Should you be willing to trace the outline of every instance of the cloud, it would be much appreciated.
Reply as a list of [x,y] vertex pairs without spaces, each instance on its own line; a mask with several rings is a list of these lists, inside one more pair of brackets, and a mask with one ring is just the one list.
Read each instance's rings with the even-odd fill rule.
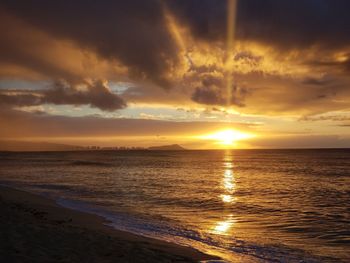
[[34,94],[15,94],[13,95],[4,93],[0,93],[0,102],[1,108],[5,107],[9,107],[18,106],[18,107],[25,106],[33,106],[42,104],[42,102],[41,97]]
[[87,104],[93,107],[98,108],[102,110],[111,111],[124,108],[126,107],[126,102],[117,95],[111,92],[105,81],[99,80],[94,81],[86,84],[84,90],[80,90],[75,87],[70,86],[66,83],[58,82],[56,83],[54,88],[46,91],[43,94],[42,103],[50,103],[58,105],[64,104],[77,105],[82,105]]
[[192,95],[192,100],[198,103],[208,105],[235,105],[240,107],[244,107],[244,100],[247,94],[249,93],[247,88],[238,86],[233,84],[230,93],[230,99],[228,99],[228,93],[225,89],[225,84],[224,79],[208,76],[201,81],[201,86],[197,87]]
[[79,46],[93,51],[103,58],[120,62],[128,68],[128,72],[133,78],[149,80],[162,87],[168,87],[169,83],[165,75],[177,62],[177,47],[168,29],[161,2],[156,0],[142,1],[105,1],[97,3],[88,1],[76,1],[72,2],[62,1],[8,1],[4,0],[1,4],[6,10],[35,27],[59,39],[66,39],[74,42]]
[[211,131],[211,132],[226,128],[237,128],[241,130],[251,130],[250,124],[235,122],[237,123],[213,122],[198,122],[151,120],[147,119],[107,118],[96,116],[73,117],[44,114],[30,113],[17,110],[0,109],[0,123],[4,123],[3,129],[0,129],[0,138],[7,138],[46,137],[50,138],[63,137],[61,138],[73,137],[80,138],[124,136],[154,136],[155,139],[158,136],[183,136],[196,135]]
[[340,57],[322,58],[315,58],[314,60],[305,62],[307,63],[311,66],[320,68],[326,70],[330,68],[337,71],[337,72],[342,73],[348,74],[350,71],[350,54],[348,53],[342,53]]
[[[52,82],[61,79],[70,84],[60,88],[53,86],[46,93],[30,92],[24,97],[11,98],[2,93],[2,100],[17,105],[44,103],[79,105],[87,105],[109,111],[125,107],[126,103],[117,95],[102,87],[97,88],[86,83],[86,79],[98,79],[111,82],[126,82],[130,84],[121,97],[131,103],[170,104],[174,106],[199,104],[206,105],[230,105],[242,113],[274,115],[279,114],[312,114],[349,108],[346,102],[350,97],[349,56],[350,36],[346,25],[350,24],[350,19],[346,11],[350,4],[345,0],[323,0],[317,1],[241,0],[238,5],[235,49],[231,58],[234,83],[231,90],[232,100],[227,103],[226,88],[227,69],[225,61],[227,57],[226,46],[226,1],[196,0],[103,1],[97,4],[80,0],[74,2],[34,0],[23,1],[5,0],[0,2],[0,13],[2,20],[0,27],[0,78],[27,79]],[[79,90],[78,86],[85,86],[85,91]],[[215,82],[207,83],[211,77]]]
[[265,75],[258,73],[253,73],[243,76],[237,75],[237,79],[238,83],[243,82],[248,86],[250,91],[249,96],[246,96],[245,101],[246,107],[241,109],[246,113],[252,114],[275,115],[279,116],[284,115],[291,115],[298,116],[319,114],[334,111],[339,111],[348,109],[349,105],[346,98],[350,98],[350,90],[347,88],[350,83],[349,78],[340,77],[336,76],[336,82],[333,81],[322,85],[313,85],[302,83],[304,79],[297,78],[292,76],[285,76],[283,77],[271,75]]
[[258,65],[264,57],[257,55],[254,54],[250,51],[243,51],[236,53],[233,60],[241,62],[243,64],[248,64],[253,67]]
[[126,107],[126,102],[116,94],[112,93],[108,86],[106,81],[100,80],[93,81],[86,81],[84,85],[80,85],[76,86],[63,81],[55,82],[52,88],[34,91],[6,91],[0,93],[0,101],[3,106],[13,107],[34,106],[44,104],[67,105],[89,105],[92,107],[98,108],[105,111],[112,111]]
[[218,89],[211,87],[207,87],[203,86],[205,87],[197,87],[192,96],[192,100],[199,103],[209,105],[217,105],[224,104],[225,102],[224,98],[221,97]]
[[[204,141],[199,141],[190,136],[201,135],[229,128],[237,129],[244,132],[258,132],[262,127],[246,123],[204,122],[169,121],[142,119],[106,118],[95,116],[73,117],[31,113],[16,110],[0,109],[0,123],[4,124],[0,130],[0,137],[4,140],[20,140],[53,141],[74,144],[90,144],[122,145],[132,145],[134,138],[140,144],[146,146],[156,143],[165,143],[171,141],[178,143],[187,143],[192,142],[193,146],[201,148],[214,146]],[[350,136],[331,135],[293,134],[281,135],[268,132],[267,135],[262,134],[245,142],[251,147],[264,148],[300,148],[341,147],[350,147]],[[348,129],[344,124],[343,129]]]
[[[116,61],[112,62],[102,58],[90,50],[80,47],[71,40],[59,38],[48,33],[1,8],[0,2],[0,14],[2,21],[0,25],[0,79],[10,86],[16,86],[19,82],[22,88],[27,80],[27,87],[35,90],[35,81],[40,87],[42,82],[50,82],[61,79],[74,85],[85,83],[85,79],[90,79],[123,80],[127,79],[126,68]],[[1,89],[7,89],[6,85],[2,85]]]
[[299,120],[302,121],[310,121],[308,122],[324,121],[339,122],[350,121],[349,111],[344,113],[337,113],[320,115],[308,116],[304,116]]
[[350,23],[350,18],[346,13],[350,6],[349,1],[344,0],[334,1],[330,0],[310,1],[289,1],[269,0],[265,1],[253,0],[239,1],[238,22],[238,37],[246,39],[252,39],[264,42],[283,49],[290,48],[308,48],[313,45],[317,45],[330,49],[347,46],[350,41],[350,37],[345,26]]
[[[347,11],[350,7],[350,3],[346,0],[292,1],[268,0],[263,1],[257,0],[243,0],[238,2],[236,36],[238,40],[258,41],[282,49],[307,48],[314,45],[319,45],[325,48],[337,48],[341,46],[347,46],[350,41],[350,36],[346,28],[350,21]],[[195,36],[201,39],[208,40],[218,40],[225,41],[226,37],[226,17],[227,1],[195,0],[183,0],[171,1],[167,3],[172,7],[173,12],[179,16],[189,27]]]
[[304,79],[303,79],[301,83],[303,84],[317,86],[324,86],[333,82],[336,81],[335,79],[328,75],[324,75],[326,76],[322,76],[319,78],[311,77],[307,77]]

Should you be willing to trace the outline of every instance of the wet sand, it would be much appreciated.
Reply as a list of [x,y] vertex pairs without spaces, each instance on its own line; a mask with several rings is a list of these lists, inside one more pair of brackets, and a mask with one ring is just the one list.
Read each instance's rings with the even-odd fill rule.
[[6,187],[0,186],[0,262],[194,262],[218,259],[212,256],[204,254],[194,249],[140,236],[126,232],[116,230],[103,224],[107,222],[101,217],[72,210],[58,206],[54,201],[43,197]]

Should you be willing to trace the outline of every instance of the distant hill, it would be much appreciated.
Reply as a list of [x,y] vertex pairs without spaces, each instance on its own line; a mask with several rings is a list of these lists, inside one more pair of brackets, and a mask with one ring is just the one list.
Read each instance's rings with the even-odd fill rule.
[[187,150],[181,146],[177,144],[173,144],[173,145],[156,146],[155,146],[147,148],[150,150]]
[[71,145],[60,144],[44,142],[36,142],[16,141],[0,141],[0,151],[68,151],[85,150],[85,148],[83,147]]

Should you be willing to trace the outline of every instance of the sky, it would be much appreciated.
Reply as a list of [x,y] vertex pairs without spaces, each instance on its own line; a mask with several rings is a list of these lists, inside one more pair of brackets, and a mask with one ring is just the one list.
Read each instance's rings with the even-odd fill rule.
[[19,140],[64,143],[79,145],[122,146],[149,146],[178,143],[185,147],[196,149],[233,148],[317,148],[350,147],[350,15],[350,0],[165,0],[92,1],[0,0],[0,140]]

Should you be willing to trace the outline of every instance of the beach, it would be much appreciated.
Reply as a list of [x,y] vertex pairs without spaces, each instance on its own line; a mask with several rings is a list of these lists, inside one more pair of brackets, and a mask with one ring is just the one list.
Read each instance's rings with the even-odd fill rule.
[[1,0],[0,9],[0,263],[25,262],[132,262],[267,263],[350,263],[350,14],[350,0],[293,1],[289,0],[215,0],[39,1]]
[[38,195],[1,186],[0,191],[0,205],[1,209],[0,220],[1,229],[0,234],[0,262],[196,262],[206,260],[215,259],[215,257],[204,254],[194,249],[140,236],[126,232],[118,231],[104,224],[108,223],[101,217],[72,210],[58,206],[54,201]]

